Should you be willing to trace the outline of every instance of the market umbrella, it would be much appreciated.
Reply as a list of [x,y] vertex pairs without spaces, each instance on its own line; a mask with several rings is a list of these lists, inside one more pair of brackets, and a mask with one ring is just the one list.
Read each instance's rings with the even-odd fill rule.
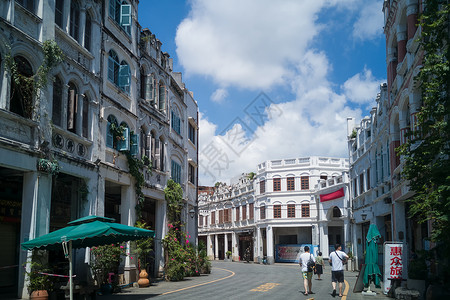
[[114,223],[115,219],[96,216],[92,215],[75,220],[68,223],[69,226],[63,228],[39,237],[21,244],[23,249],[27,250],[38,249],[56,249],[62,245],[65,253],[69,259],[69,273],[70,299],[73,300],[72,273],[72,248],[82,248],[123,242],[137,240],[154,236],[154,231],[125,225],[117,223]]
[[369,284],[371,280],[374,282],[376,287],[380,287],[380,281],[381,273],[379,267],[377,263],[378,259],[378,255],[377,238],[381,237],[381,235],[375,224],[371,224],[368,231],[366,239],[366,247],[365,266],[363,282],[365,287],[369,287],[370,290]]

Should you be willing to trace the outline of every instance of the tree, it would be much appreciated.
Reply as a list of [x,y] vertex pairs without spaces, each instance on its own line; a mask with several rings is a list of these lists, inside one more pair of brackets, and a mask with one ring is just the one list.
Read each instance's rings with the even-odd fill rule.
[[[431,0],[426,2],[425,10],[420,19],[420,24],[422,31],[420,43],[424,52],[423,65],[416,79],[421,89],[423,103],[417,115],[419,124],[409,133],[409,141],[400,147],[399,153],[404,157],[405,161],[402,174],[409,182],[411,190],[415,192],[414,196],[410,199],[410,215],[417,218],[419,222],[432,222],[431,241],[436,243],[440,253],[438,257],[444,258],[438,264],[448,266],[448,258],[450,256],[450,197],[450,113],[449,84],[450,80],[449,73],[449,5],[448,1]],[[442,270],[449,269],[443,266]]]

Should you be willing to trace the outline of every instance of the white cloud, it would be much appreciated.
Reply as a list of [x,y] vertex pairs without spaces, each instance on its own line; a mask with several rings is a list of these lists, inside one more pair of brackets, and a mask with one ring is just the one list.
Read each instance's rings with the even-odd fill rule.
[[346,96],[351,102],[356,103],[362,104],[369,103],[373,102],[376,96],[379,91],[379,85],[384,81],[374,78],[371,71],[365,68],[362,73],[359,73],[348,79],[343,85],[343,91]]
[[382,10],[382,1],[378,0],[379,1],[368,1],[366,4],[365,0],[361,7],[360,14],[357,20],[353,26],[353,35],[356,39],[363,40],[369,40],[373,39],[377,36],[383,34],[384,16]]
[[213,102],[220,103],[228,96],[228,93],[226,89],[222,88],[219,88],[215,90],[211,96],[211,99]]
[[232,85],[240,87],[265,89],[277,84],[282,84],[292,72],[292,65],[300,61],[308,46],[320,30],[320,26],[316,24],[317,14],[324,5],[325,0],[307,0],[303,1],[293,0],[278,1],[268,0],[225,0],[219,1],[193,0],[190,15],[179,24],[176,35],[177,55],[187,74],[198,74],[210,76],[221,85]]

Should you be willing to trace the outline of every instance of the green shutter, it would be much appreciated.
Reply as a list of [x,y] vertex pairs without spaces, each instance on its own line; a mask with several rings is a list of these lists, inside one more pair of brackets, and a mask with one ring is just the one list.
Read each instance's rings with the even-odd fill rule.
[[130,150],[130,146],[129,148],[130,142],[129,144],[130,139],[130,135],[129,128],[125,128],[123,132],[123,139],[120,139],[117,144],[117,150],[122,151],[126,151]]
[[125,27],[126,26],[130,26],[131,24],[131,5],[127,4],[123,4],[122,6],[121,4],[120,15],[120,25]]
[[128,87],[130,86],[130,69],[128,65],[120,65],[119,70],[119,87],[124,90],[128,91]]
[[130,149],[131,155],[136,156],[138,155],[138,136],[137,134],[131,134],[130,137]]

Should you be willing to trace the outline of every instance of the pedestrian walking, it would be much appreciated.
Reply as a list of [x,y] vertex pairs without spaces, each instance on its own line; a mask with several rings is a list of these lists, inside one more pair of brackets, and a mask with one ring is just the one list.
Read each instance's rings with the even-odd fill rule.
[[318,252],[318,256],[316,258],[315,273],[318,277],[318,280],[322,280],[321,278],[321,274],[323,274],[324,265],[324,261],[322,256],[322,252]]
[[302,269],[302,274],[304,285],[305,290],[304,295],[313,294],[312,289],[312,281],[313,271],[315,263],[314,257],[310,252],[309,246],[305,246],[303,251],[305,252],[300,255],[299,263]]
[[335,247],[335,251],[332,252],[329,256],[332,274],[332,285],[333,289],[332,296],[335,297],[336,295],[336,282],[340,283],[339,284],[339,297],[342,297],[342,290],[344,279],[344,275],[343,266],[346,262],[348,258],[348,256],[344,251],[343,253],[342,248],[340,244],[336,244]]

